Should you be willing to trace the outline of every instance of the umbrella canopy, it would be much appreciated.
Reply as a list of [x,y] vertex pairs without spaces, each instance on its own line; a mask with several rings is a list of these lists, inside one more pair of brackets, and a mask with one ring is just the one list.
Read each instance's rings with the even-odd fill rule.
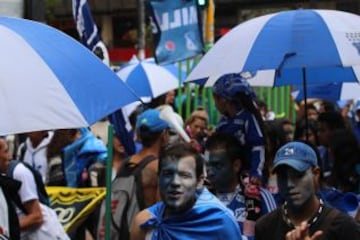
[[[330,83],[332,84],[320,85],[312,86],[307,89],[307,98],[316,98],[329,100],[333,101],[344,100],[355,99],[360,97],[360,84],[356,83]],[[304,92],[302,86],[295,86],[291,94],[294,99],[298,102],[304,99]]]
[[178,76],[179,70],[176,66],[172,64],[168,65],[160,65],[156,64],[153,58],[147,59],[140,61],[136,58],[133,57],[125,66],[121,67],[117,74],[127,85],[133,89],[138,96],[143,97],[149,97],[154,98],[159,96],[171,90],[178,88],[182,83],[186,75],[182,74],[182,79],[179,80]]
[[0,61],[0,107],[1,111],[0,124],[0,135],[42,130],[65,128],[76,128],[88,126],[125,105],[134,101],[138,100],[137,96],[105,65],[91,52],[75,40],[54,28],[38,22],[22,19],[0,17],[0,50],[2,54]]
[[255,18],[238,25],[220,39],[202,59],[189,75],[186,81],[197,81],[202,83],[206,82],[206,86],[211,86],[219,76],[229,73],[247,73],[250,77],[256,74],[254,78],[248,80],[250,84],[255,85],[280,86],[294,84],[301,85],[305,79],[308,84],[317,84],[333,82],[357,81],[360,71],[360,16],[346,12],[331,10],[303,10],[284,11]]

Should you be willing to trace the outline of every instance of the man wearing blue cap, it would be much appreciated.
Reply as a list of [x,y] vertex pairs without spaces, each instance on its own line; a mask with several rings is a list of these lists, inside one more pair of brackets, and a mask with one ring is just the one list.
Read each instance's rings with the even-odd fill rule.
[[285,201],[282,207],[260,218],[256,224],[255,231],[255,239],[260,240],[264,239],[269,240],[287,239],[288,240],[313,240],[320,239],[324,240],[333,239],[360,239],[360,226],[349,216],[325,205],[316,195],[319,187],[320,169],[317,162],[317,156],[314,150],[308,145],[302,142],[290,142],[281,147],[277,152],[275,156],[273,170],[277,175],[277,179],[279,188],[279,192]]
[[170,125],[164,120],[160,116],[160,111],[156,109],[148,109],[137,117],[136,126],[136,136],[142,145],[142,149],[136,154],[130,157],[129,163],[134,164],[138,164],[145,159],[151,157],[152,161],[146,165],[142,171],[143,200],[140,200],[140,208],[142,209],[149,206],[153,204],[159,200],[157,179],[158,171],[158,155],[161,148],[168,142],[169,138],[169,131]]

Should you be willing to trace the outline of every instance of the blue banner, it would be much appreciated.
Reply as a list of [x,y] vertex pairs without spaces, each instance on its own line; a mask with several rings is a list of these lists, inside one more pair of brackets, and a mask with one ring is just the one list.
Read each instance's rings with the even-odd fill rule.
[[87,2],[87,0],[73,0],[73,16],[76,24],[77,30],[80,36],[82,43],[88,48],[92,51],[93,51],[96,45],[100,40],[100,38],[97,27],[94,21],[93,20],[89,6]]
[[[93,19],[91,13],[87,0],[73,0],[73,14],[76,24],[78,32],[81,38],[82,43],[89,49],[93,51],[103,62],[109,66],[109,59],[107,50],[105,46],[101,40],[96,24]],[[135,151],[135,145],[133,140],[133,136],[131,132],[127,130],[125,123],[126,121],[121,109],[120,109],[115,112],[109,116],[110,120],[114,127],[116,134],[123,145],[127,154],[132,155]]]
[[191,58],[203,52],[203,43],[201,27],[201,23],[199,15],[199,11],[195,0],[165,0],[161,1],[151,1],[147,2],[147,8],[149,12],[150,20],[152,26],[152,30],[156,48],[155,49],[155,59],[158,64],[165,64],[172,63]]

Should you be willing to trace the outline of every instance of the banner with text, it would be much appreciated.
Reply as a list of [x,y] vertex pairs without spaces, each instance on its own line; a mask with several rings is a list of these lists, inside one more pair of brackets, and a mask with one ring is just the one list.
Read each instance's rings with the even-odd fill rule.
[[46,187],[47,192],[50,198],[51,203],[50,204],[51,208],[55,210],[59,220],[66,232],[70,232],[86,220],[89,215],[94,212],[94,211],[104,198],[106,193],[105,188],[80,188],[58,187]]
[[153,0],[147,2],[147,10],[148,8],[155,46],[155,59],[158,64],[165,64],[172,63],[191,58],[203,52],[203,43],[199,10],[195,0],[167,0],[159,1]]

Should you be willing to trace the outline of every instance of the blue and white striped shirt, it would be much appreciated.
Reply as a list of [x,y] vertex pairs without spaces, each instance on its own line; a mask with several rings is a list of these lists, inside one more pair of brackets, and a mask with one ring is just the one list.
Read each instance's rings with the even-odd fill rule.
[[265,160],[265,140],[259,124],[257,120],[253,114],[245,110],[240,110],[235,116],[231,118],[223,116],[220,120],[216,127],[216,132],[219,132],[235,136],[244,148],[246,156],[246,158],[249,162],[250,166],[250,176],[257,176],[261,178]]
[[[231,193],[227,193],[217,194],[217,196],[221,202],[225,204],[230,210],[232,210],[239,225],[241,232],[243,235],[243,240],[253,240],[255,236],[244,236],[243,225],[245,221],[247,216],[247,212],[245,202],[245,197],[243,192],[240,186],[238,185],[235,190],[235,191]],[[277,205],[271,193],[267,190],[263,188],[260,188],[261,202],[261,216],[266,214],[276,209]]]

